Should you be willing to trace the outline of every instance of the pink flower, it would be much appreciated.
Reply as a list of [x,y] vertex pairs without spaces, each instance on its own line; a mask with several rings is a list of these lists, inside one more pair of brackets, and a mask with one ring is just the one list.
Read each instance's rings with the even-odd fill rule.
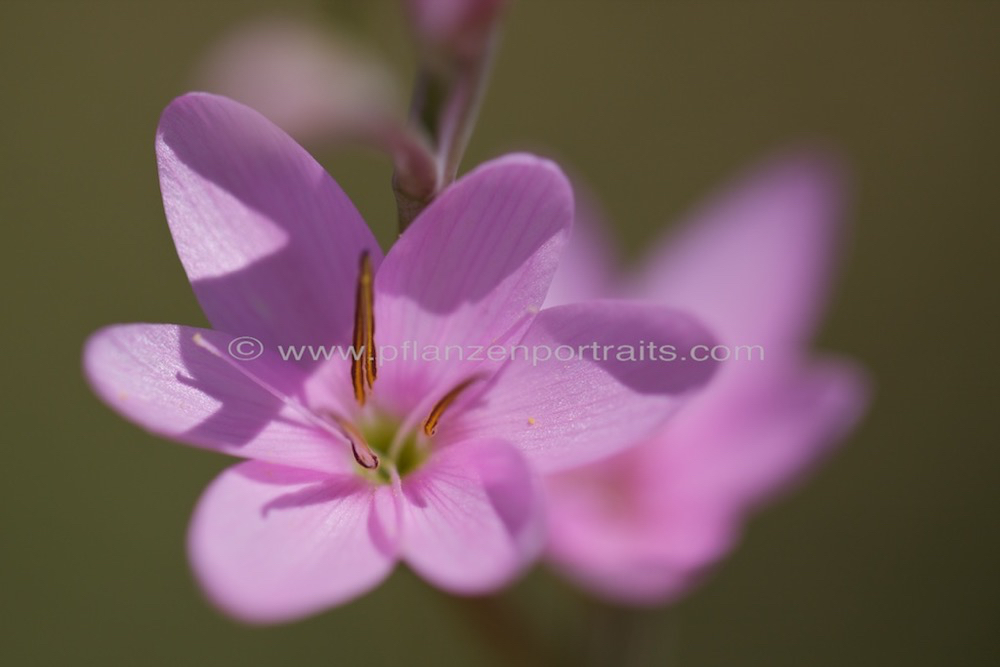
[[395,123],[398,104],[397,83],[382,60],[342,32],[321,29],[312,23],[285,17],[254,20],[237,26],[214,44],[197,68],[195,80],[207,90],[224,95],[254,108],[300,141],[357,139],[378,133],[382,127]]
[[549,560],[566,575],[598,595],[619,603],[645,605],[671,601],[689,590],[711,566],[733,549],[747,513],[800,477],[855,425],[868,403],[867,379],[851,362],[831,358],[811,359],[806,350],[829,290],[840,224],[839,193],[835,171],[820,158],[801,156],[771,164],[704,209],[655,252],[630,286],[615,286],[604,240],[585,209],[578,216],[576,236],[565,254],[547,303],[573,302],[617,292],[639,295],[658,303],[689,310],[710,326],[731,353],[741,345],[762,346],[765,360],[725,362],[715,379],[654,437],[616,457],[546,478],[550,510]]
[[85,346],[85,370],[95,390],[116,411],[152,432],[185,443],[249,459],[223,472],[200,499],[189,533],[189,553],[195,573],[212,600],[232,615],[255,622],[287,621],[348,600],[376,586],[400,559],[443,590],[461,594],[489,592],[509,582],[540,552],[543,538],[539,486],[532,470],[551,472],[597,459],[655,430],[687,390],[708,380],[711,364],[621,364],[582,357],[533,365],[524,357],[446,362],[421,357],[380,364],[366,355],[300,363],[283,359],[279,345],[357,345],[398,350],[518,344],[529,347],[630,343],[639,338],[688,345],[707,340],[704,330],[689,318],[668,308],[611,301],[540,310],[573,216],[571,188],[554,164],[528,155],[510,155],[480,166],[440,195],[384,256],[347,196],[307,153],[258,113],[225,98],[194,93],[175,100],[164,112],[155,141],[165,210],[180,258],[213,330],[160,324],[117,325],[96,333]]

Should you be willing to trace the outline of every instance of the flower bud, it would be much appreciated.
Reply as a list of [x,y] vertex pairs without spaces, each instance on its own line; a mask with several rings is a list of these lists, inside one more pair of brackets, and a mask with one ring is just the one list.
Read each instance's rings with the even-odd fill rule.
[[508,4],[508,0],[404,0],[415,33],[422,44],[437,57],[461,60],[475,59],[481,57],[488,47],[494,28]]

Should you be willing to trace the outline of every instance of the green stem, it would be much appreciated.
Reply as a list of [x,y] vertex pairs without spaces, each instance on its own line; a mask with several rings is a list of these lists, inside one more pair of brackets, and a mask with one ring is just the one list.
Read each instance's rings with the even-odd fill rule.
[[654,620],[647,611],[611,605],[595,601],[590,607],[588,617],[588,639],[585,650],[586,654],[579,664],[589,667],[635,667],[652,664],[655,641]]
[[520,667],[551,667],[560,664],[553,656],[549,647],[545,645],[526,623],[499,596],[483,597],[459,597],[446,595],[445,597],[463,620],[495,654],[502,657],[504,664],[518,665]]
[[393,188],[396,199],[400,233],[446,187],[454,181],[474,127],[485,91],[498,38],[498,31],[494,29],[481,53],[473,58],[451,60],[443,63],[429,58],[423,65],[417,75],[410,112],[410,121],[414,131],[428,139],[437,168],[436,179],[413,179],[397,166],[393,179]]

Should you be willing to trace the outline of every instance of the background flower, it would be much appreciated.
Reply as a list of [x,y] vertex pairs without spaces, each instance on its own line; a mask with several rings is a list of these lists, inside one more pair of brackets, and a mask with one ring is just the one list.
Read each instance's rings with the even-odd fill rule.
[[299,140],[320,141],[340,133],[352,138],[401,116],[402,101],[392,74],[382,61],[348,36],[320,23],[280,16],[254,20],[236,27],[212,46],[195,71],[196,86],[237,100],[257,110]]
[[609,272],[599,269],[605,284],[579,280],[589,266],[608,267],[607,241],[592,211],[579,216],[582,229],[565,252],[550,302],[572,302],[623,291],[654,302],[691,309],[716,326],[728,357],[716,379],[655,437],[620,456],[548,478],[552,562],[586,587],[614,601],[636,604],[665,603],[686,592],[734,545],[748,512],[799,478],[850,430],[868,404],[866,377],[854,364],[834,359],[813,360],[807,348],[829,290],[842,234],[841,191],[837,170],[820,156],[800,155],[759,167],[754,174],[698,211],[647,258],[632,286],[616,284]]

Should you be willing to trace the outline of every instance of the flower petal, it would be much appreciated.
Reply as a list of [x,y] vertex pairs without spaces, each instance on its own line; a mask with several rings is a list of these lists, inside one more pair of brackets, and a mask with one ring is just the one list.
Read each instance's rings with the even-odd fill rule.
[[578,179],[574,179],[575,213],[572,234],[560,257],[558,268],[546,296],[544,308],[594,299],[610,297],[618,286],[615,276],[617,249],[607,232],[610,228],[596,198]]
[[239,101],[262,113],[280,127],[301,140],[344,139],[367,129],[374,118],[392,117],[396,112],[397,91],[387,66],[344,34],[321,28],[314,23],[287,17],[269,17],[240,24],[217,41],[198,68],[198,79],[205,84],[205,88]]
[[750,178],[699,211],[649,259],[636,291],[644,297],[697,314],[727,344],[780,345],[803,342],[811,335],[825,300],[832,269],[840,221],[841,198],[839,173],[830,161],[811,154],[777,161],[758,170]]
[[230,454],[319,470],[334,471],[349,469],[352,463],[348,444],[304,420],[301,415],[237,370],[236,364],[282,393],[294,396],[304,381],[305,371],[264,351],[259,358],[227,363],[194,342],[198,334],[225,355],[241,350],[229,347],[234,338],[214,331],[173,325],[132,324],[112,326],[96,332],[87,342],[84,353],[85,372],[96,393],[113,409],[151,432],[186,443]]
[[347,196],[311,156],[275,125],[250,108],[219,96],[195,92],[176,99],[164,110],[158,130],[156,144],[164,206],[178,252],[203,309],[214,328],[236,335],[251,335],[270,345],[347,343],[350,339],[360,254],[367,250],[376,265],[382,256],[374,238]]
[[418,573],[435,585],[452,593],[471,594],[490,592],[511,581],[540,552],[542,545],[542,511],[537,483],[523,457],[511,445],[498,441],[482,441],[457,444],[434,453],[427,465],[402,481],[405,516],[403,546],[403,557]]
[[398,524],[390,487],[374,487],[356,475],[327,476],[319,473],[258,462],[246,462],[225,470],[207,489],[198,503],[189,532],[189,554],[196,576],[212,601],[227,613],[246,621],[263,623],[289,621],[350,600],[372,589],[390,573],[396,561]]
[[666,434],[671,444],[661,468],[674,470],[673,488],[691,498],[708,498],[744,505],[758,503],[795,481],[858,423],[870,400],[870,383],[862,369],[850,362],[829,359],[800,367],[759,367],[756,377],[746,372],[711,387],[669,425]]
[[650,466],[651,450],[657,446],[651,443],[630,450],[616,457],[546,478],[550,526],[547,557],[561,572],[583,587],[604,598],[619,603],[643,605],[664,603],[679,596],[697,582],[702,572],[731,549],[738,536],[739,525],[732,509],[709,502],[696,502],[675,495],[667,488],[672,478],[659,468]]
[[[433,202],[393,246],[376,277],[376,343],[400,350],[406,343],[415,343],[417,351],[439,350],[442,356],[450,346],[457,346],[471,357],[470,348],[519,340],[539,309],[558,263],[558,257],[573,219],[572,190],[562,173],[549,161],[526,155],[510,155],[482,165],[450,187]],[[447,363],[423,360],[387,362],[376,391],[400,410],[409,411],[415,398],[433,394],[434,401],[484,363],[473,361],[462,363],[453,351]]]
[[719,390],[715,383],[674,418],[658,436],[616,457],[546,478],[550,525],[548,556],[563,573],[602,597],[626,604],[661,604],[677,598],[699,582],[707,569],[728,553],[737,542],[742,522],[748,510],[797,479],[855,424],[867,401],[866,381],[860,371],[842,362],[826,361],[806,370],[770,372],[749,384],[742,375]]
[[[513,443],[543,472],[552,472],[596,460],[631,446],[652,433],[681,403],[685,394],[707,382],[717,364],[690,360],[686,352],[696,345],[712,345],[711,337],[696,321],[682,313],[661,307],[625,302],[601,301],[549,308],[540,314],[492,386],[463,413],[443,423],[440,437],[454,441],[491,436]],[[670,350],[662,346],[675,346],[677,358],[669,362]],[[659,360],[649,360],[651,345]]]

